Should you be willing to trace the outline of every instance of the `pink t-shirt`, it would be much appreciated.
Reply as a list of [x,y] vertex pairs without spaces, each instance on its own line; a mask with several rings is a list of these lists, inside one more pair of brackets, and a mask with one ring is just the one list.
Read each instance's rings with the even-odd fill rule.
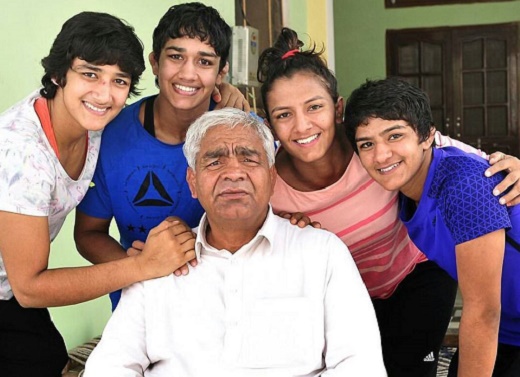
[[293,189],[278,175],[271,203],[275,211],[302,212],[309,216],[313,221],[319,221],[324,228],[335,233],[348,247],[372,298],[387,298],[393,293],[397,286],[414,268],[416,264],[427,259],[411,241],[405,227],[398,218],[397,192],[386,191],[370,177],[361,164],[358,156],[354,154],[343,176],[334,184],[324,189],[311,192],[303,192]]
[[[414,268],[416,264],[427,260],[410,239],[404,226],[398,217],[397,192],[386,191],[370,177],[361,164],[358,155],[354,154],[343,176],[334,184],[324,189],[312,192],[301,192],[291,188],[279,175],[275,187],[275,191],[271,201],[274,211],[303,212],[314,221],[319,221],[323,227],[335,233],[348,247],[357,265],[372,298],[387,298],[394,292],[398,285]],[[437,147],[453,146],[469,153],[475,153],[487,159],[486,153],[436,132],[435,139]]]

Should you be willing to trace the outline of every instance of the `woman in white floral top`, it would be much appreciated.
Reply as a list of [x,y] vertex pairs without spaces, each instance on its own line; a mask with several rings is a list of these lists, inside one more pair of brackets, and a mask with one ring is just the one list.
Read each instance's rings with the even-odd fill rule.
[[101,131],[123,108],[129,95],[137,93],[136,86],[145,67],[142,44],[135,34],[133,28],[115,17],[104,13],[84,12],[73,17],[66,22],[54,42],[48,56],[41,60],[45,73],[42,79],[43,88],[35,92],[0,115],[0,229],[0,361],[2,376],[60,376],[67,362],[67,352],[62,338],[51,321],[47,307],[73,304],[92,299],[141,280],[169,274],[187,262],[169,252],[175,237],[174,232],[166,231],[177,224],[165,221],[154,231],[142,253],[129,258],[89,267],[48,269],[50,244],[60,230],[66,216],[82,199],[90,183],[95,168],[99,150]]

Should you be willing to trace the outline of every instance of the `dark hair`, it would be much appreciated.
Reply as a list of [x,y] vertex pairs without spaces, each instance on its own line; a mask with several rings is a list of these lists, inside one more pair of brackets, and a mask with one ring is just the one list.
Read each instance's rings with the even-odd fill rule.
[[344,120],[347,136],[356,150],[355,136],[357,128],[368,123],[371,118],[378,118],[386,120],[404,120],[415,130],[419,137],[420,142],[427,140],[434,125],[429,99],[426,93],[417,87],[401,79],[393,77],[380,80],[367,81],[352,92],[346,103]]
[[[329,70],[325,61],[322,57],[324,49],[317,51],[315,42],[310,49],[303,51],[300,50],[304,43],[299,40],[296,32],[288,28],[283,28],[273,47],[268,48],[261,53],[259,60],[259,65],[257,73],[258,81],[262,83],[261,90],[261,94],[263,103],[267,108],[267,96],[276,80],[283,77],[290,78],[296,73],[303,71],[307,71],[314,74],[320,78],[335,103],[339,97],[337,81],[333,73]],[[269,121],[269,112],[266,108],[266,116]]]
[[113,65],[117,64],[122,71],[131,75],[130,94],[136,95],[140,93],[136,87],[145,68],[143,44],[134,32],[132,27],[120,19],[106,13],[90,12],[82,12],[72,17],[64,23],[60,32],[54,41],[49,54],[41,60],[45,73],[41,80],[43,87],[40,92],[42,96],[48,99],[54,98],[57,88],[51,79],[55,79],[62,88],[66,85],[66,74],[71,67],[74,59],[79,58],[95,65]]
[[197,38],[204,42],[206,41],[214,48],[215,52],[221,59],[219,67],[219,72],[224,67],[228,59],[231,41],[231,36],[232,32],[230,27],[221,17],[218,11],[211,7],[198,2],[188,3],[171,6],[160,20],[153,33],[153,52],[156,60],[158,61],[162,49],[168,40],[184,37]]

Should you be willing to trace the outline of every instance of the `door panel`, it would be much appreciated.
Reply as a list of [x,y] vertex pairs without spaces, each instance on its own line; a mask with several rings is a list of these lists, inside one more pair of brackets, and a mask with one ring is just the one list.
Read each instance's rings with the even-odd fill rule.
[[435,124],[441,132],[491,153],[498,150],[519,156],[518,125],[518,24],[501,24],[453,28],[413,29],[387,31],[387,75],[399,76],[419,86],[429,95]]
[[407,30],[393,30],[387,31],[387,67],[388,75],[401,77],[408,82],[421,88],[429,95],[435,125],[443,133],[448,134],[449,122],[445,122],[451,110],[450,104],[446,99],[446,94],[450,89],[450,83],[447,77],[447,68],[451,63],[451,57],[447,53],[450,49],[450,34],[441,28],[431,32],[425,33],[420,29],[409,29]]
[[467,143],[481,148],[488,152],[492,152],[498,149],[507,153],[512,153],[518,156],[518,131],[517,118],[518,104],[516,100],[517,82],[517,24],[503,24],[501,25],[478,26],[471,28],[454,28],[452,33],[454,61],[461,63],[453,66],[453,77],[456,84],[454,94],[455,108],[455,118],[460,120],[453,136]]

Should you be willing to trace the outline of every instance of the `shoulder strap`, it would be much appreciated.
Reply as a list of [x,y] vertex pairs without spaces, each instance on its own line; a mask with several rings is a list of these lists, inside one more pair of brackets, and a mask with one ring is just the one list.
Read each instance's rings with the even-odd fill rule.
[[155,137],[154,116],[153,107],[156,96],[154,96],[146,100],[145,106],[144,117],[144,128],[151,136]]

